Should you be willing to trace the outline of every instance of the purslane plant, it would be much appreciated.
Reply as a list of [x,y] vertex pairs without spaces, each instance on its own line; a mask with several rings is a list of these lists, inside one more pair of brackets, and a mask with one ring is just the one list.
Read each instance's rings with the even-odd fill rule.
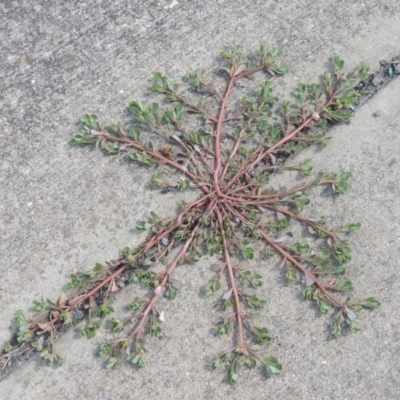
[[[289,189],[275,190],[268,186],[269,180],[279,177],[275,171],[296,170],[306,177],[311,175],[311,159],[295,166],[291,161],[293,155],[310,144],[325,146],[330,138],[317,129],[333,122],[349,122],[351,115],[350,109],[360,96],[354,86],[367,75],[368,69],[363,63],[352,73],[343,72],[344,62],[337,56],[333,56],[333,71],[324,73],[322,84],[299,84],[294,92],[295,103],[275,97],[269,80],[262,83],[256,94],[233,103],[231,99],[239,83],[262,71],[270,78],[288,73],[288,66],[278,64],[278,50],[266,51],[262,46],[256,55],[246,59],[237,45],[221,53],[223,65],[219,78],[225,81],[225,87],[209,83],[201,69],[187,75],[190,90],[186,92],[159,72],[155,74],[152,92],[165,97],[167,105],[162,112],[159,103],[148,105],[136,100],[128,106],[134,119],[125,129],[115,124],[104,128],[95,114],[81,117],[82,130],[73,139],[74,145],[98,145],[106,155],[118,154],[145,167],[163,166],[179,172],[179,178],[173,179],[158,170],[151,180],[151,188],[163,190],[192,190],[199,196],[190,204],[181,204],[178,214],[172,218],[163,218],[152,212],[148,219],[137,223],[137,230],[148,230],[148,239],[140,246],[122,250],[117,259],[95,267],[87,272],[72,275],[66,291],[56,302],[38,301],[34,303],[35,315],[27,319],[20,310],[14,320],[18,328],[16,335],[0,354],[0,364],[5,371],[16,358],[37,351],[45,364],[62,363],[53,344],[60,334],[84,319],[87,323],[80,328],[80,335],[91,339],[100,325],[100,320],[114,312],[112,298],[129,282],[136,282],[148,289],[147,297],[134,299],[128,306],[133,314],[126,320],[111,319],[109,325],[112,332],[119,333],[119,339],[101,346],[100,355],[106,357],[108,369],[116,366],[121,355],[127,354],[131,363],[140,368],[145,366],[144,354],[146,337],[159,335],[164,315],[157,309],[157,303],[162,296],[172,299],[177,296],[181,283],[172,276],[180,264],[197,262],[204,254],[214,255],[220,260],[209,267],[216,274],[204,287],[205,296],[212,295],[221,288],[221,280],[226,278],[228,290],[219,295],[217,302],[221,310],[221,321],[215,328],[216,333],[222,335],[234,332],[234,345],[214,359],[211,368],[227,367],[227,380],[233,384],[239,379],[239,365],[262,367],[269,377],[278,374],[283,368],[275,357],[266,357],[261,346],[271,340],[267,328],[257,324],[257,310],[262,309],[266,302],[257,296],[257,289],[262,283],[262,275],[250,271],[249,262],[259,254],[264,260],[279,255],[288,283],[303,281],[303,298],[314,302],[322,314],[336,313],[332,334],[337,339],[345,331],[356,331],[361,328],[356,315],[364,308],[376,309],[380,303],[372,297],[361,300],[347,298],[347,292],[353,291],[353,283],[342,278],[345,273],[345,266],[352,258],[347,235],[360,229],[360,223],[351,223],[333,230],[327,227],[323,217],[315,218],[305,217],[301,213],[310,202],[306,190],[318,186],[329,186],[333,192],[340,195],[346,192],[351,174],[343,171],[320,174],[317,178]],[[294,243],[283,233],[293,220],[302,224],[319,243],[325,243],[324,249],[317,253],[308,244]],[[149,130],[166,138],[163,147],[141,139],[142,133]],[[216,116],[210,111],[210,105],[219,107]],[[259,241],[264,245],[260,253],[254,245]],[[192,119],[197,121],[196,129],[190,129]]]

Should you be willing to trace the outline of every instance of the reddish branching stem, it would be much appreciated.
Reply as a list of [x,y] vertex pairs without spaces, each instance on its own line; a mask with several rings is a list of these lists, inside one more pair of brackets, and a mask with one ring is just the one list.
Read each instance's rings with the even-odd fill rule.
[[222,215],[219,208],[216,208],[216,213],[219,225],[223,240],[224,256],[229,277],[229,281],[232,291],[232,295],[234,299],[237,325],[238,333],[238,349],[243,350],[244,348],[244,338],[243,327],[242,314],[240,302],[239,293],[236,280],[234,274],[234,269],[229,251],[229,247],[223,223]]
[[328,290],[324,284],[319,280],[315,274],[308,270],[300,263],[288,252],[284,249],[263,231],[260,231],[260,235],[264,238],[267,243],[286,259],[292,263],[302,272],[310,277],[318,288],[331,302],[335,304],[339,307],[343,309],[347,306],[342,302]]
[[139,322],[135,328],[128,337],[128,338],[120,340],[121,343],[126,341],[131,342],[136,335],[141,336],[145,325],[148,318],[149,314],[153,312],[157,300],[161,297],[165,290],[166,286],[169,282],[180,260],[182,260],[189,248],[192,243],[199,228],[199,224],[196,224],[191,233],[179,252],[172,261],[164,272],[164,277],[162,281],[155,289],[153,295],[151,299],[146,306],[145,310],[137,316]]

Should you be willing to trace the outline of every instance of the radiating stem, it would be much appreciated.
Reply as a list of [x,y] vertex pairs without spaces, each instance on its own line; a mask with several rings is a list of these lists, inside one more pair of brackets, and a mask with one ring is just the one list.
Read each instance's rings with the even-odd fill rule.
[[218,207],[215,211],[217,216],[223,240],[224,250],[224,257],[226,262],[226,266],[228,271],[230,283],[232,290],[232,295],[234,299],[236,312],[236,316],[238,331],[238,349],[244,349],[244,344],[243,323],[239,295],[237,286],[236,281],[234,275],[234,270],[228,248],[228,242],[226,237],[225,230],[223,224],[223,220],[221,212]]
[[332,232],[324,228],[318,224],[304,217],[289,210],[282,208],[278,208],[270,205],[264,204],[263,203],[262,207],[267,208],[274,211],[279,212],[288,216],[294,219],[300,220],[313,228],[318,230],[324,233],[328,236],[332,238],[336,235]]
[[214,181],[214,185],[216,190],[218,194],[220,193],[219,180],[219,173],[222,165],[221,152],[221,138],[223,122],[228,99],[229,99],[230,93],[234,84],[234,73],[232,73],[220,108],[219,115],[216,128],[215,137],[215,160]]
[[335,296],[331,292],[327,290],[321,281],[317,278],[315,274],[308,270],[300,263],[288,252],[285,250],[277,243],[271,238],[267,234],[260,230],[259,233],[265,240],[268,244],[276,250],[285,258],[295,265],[299,270],[310,277],[321,292],[323,292],[326,297],[335,304],[343,309],[347,306],[342,302]]
[[152,298],[147,305],[145,310],[140,315],[140,322],[132,332],[127,339],[124,339],[120,341],[130,341],[142,330],[145,323],[149,314],[154,308],[156,302],[164,292],[165,288],[171,277],[178,263],[185,255],[190,245],[193,241],[196,233],[200,226],[201,225],[197,224],[192,231],[189,237],[182,248],[169,265],[165,271],[163,281],[155,288],[153,297]]
[[[107,140],[111,141],[115,141],[126,144],[128,146],[133,147],[137,149],[145,152],[152,157],[181,171],[186,175],[192,179],[192,180],[201,181],[201,178],[195,174],[189,171],[183,166],[177,162],[161,155],[151,150],[147,149],[142,145],[138,142],[128,139],[124,137],[120,137],[112,136],[102,132],[101,137]],[[199,185],[205,193],[209,193],[208,188],[200,183]]]
[[129,264],[123,264],[121,268],[118,269],[112,274],[106,278],[98,285],[87,294],[83,296],[80,296],[75,299],[69,301],[68,304],[71,305],[76,305],[76,304],[84,302],[91,297],[97,293],[105,286],[115,278],[123,273],[129,266]]

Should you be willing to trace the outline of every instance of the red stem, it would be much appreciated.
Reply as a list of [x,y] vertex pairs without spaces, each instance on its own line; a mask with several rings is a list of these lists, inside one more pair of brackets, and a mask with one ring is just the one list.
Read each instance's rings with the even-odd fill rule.
[[227,188],[231,186],[238,179],[245,173],[252,169],[256,165],[269,154],[273,152],[282,145],[290,140],[300,132],[313,121],[316,119],[312,116],[311,116],[292,132],[277,142],[277,143],[257,157],[254,161],[247,165],[242,166],[242,167],[232,179],[227,183]]
[[224,248],[224,252],[226,264],[228,271],[232,293],[234,297],[236,312],[236,316],[238,328],[238,349],[242,350],[245,348],[244,344],[243,323],[240,304],[239,294],[237,288],[232,264],[230,256],[228,249],[228,244],[223,224],[223,220],[221,212],[218,206],[215,211],[217,216],[220,227],[223,240]]
[[79,302],[83,302],[95,294],[102,288],[106,285],[113,279],[123,273],[129,266],[129,264],[124,264],[121,268],[117,270],[112,274],[104,280],[87,294],[83,296],[80,296],[76,298],[69,301],[68,304],[71,305],[75,305]]
[[[308,270],[294,258],[291,254],[286,251],[278,244],[274,242],[274,240],[261,230],[258,230],[260,234],[270,246],[277,250],[282,256],[290,261],[301,271],[305,274],[311,277],[316,285],[325,295],[329,299],[335,304],[342,308],[346,307],[338,298],[328,291],[325,287],[312,272]],[[239,218],[244,222],[249,223],[255,226],[255,224],[248,220],[242,215],[238,213],[230,207],[228,206],[231,212]]]
[[187,250],[193,241],[196,233],[200,226],[201,225],[197,224],[191,233],[190,237],[171,263],[165,272],[163,281],[154,291],[154,295],[146,307],[145,311],[140,315],[140,321],[134,330],[127,339],[121,340],[122,341],[131,341],[142,329],[144,324],[147,319],[148,315],[153,309],[155,304],[158,299],[162,294],[170,278],[179,262],[185,255]]
[[323,232],[324,233],[328,236],[332,238],[336,236],[335,235],[334,233],[327,230],[321,226],[300,215],[283,208],[277,208],[273,206],[262,204],[262,207],[287,215],[292,218],[295,219],[302,221],[307,224],[313,228]]
[[[106,140],[112,141],[116,141],[121,143],[125,143],[128,146],[130,146],[145,152],[149,155],[161,161],[166,164],[170,165],[186,174],[189,177],[194,180],[201,181],[200,177],[194,174],[178,163],[151,150],[147,149],[139,143],[128,139],[124,137],[124,138],[109,135],[103,132],[102,132],[100,136]],[[208,194],[209,192],[208,188],[200,183],[199,185],[204,192]]]
[[160,242],[163,238],[167,236],[172,232],[178,227],[181,225],[183,217],[194,207],[200,208],[201,207],[206,204],[207,199],[214,193],[211,193],[206,196],[205,196],[186,207],[186,209],[175,218],[175,224],[170,228],[166,230],[161,234],[157,235],[150,239],[144,250],[144,252],[146,252],[152,248],[156,243]]
[[218,176],[222,165],[221,156],[221,139],[222,127],[224,120],[224,116],[227,103],[229,96],[235,80],[234,73],[232,73],[230,80],[223,99],[220,110],[215,134],[215,162],[214,179],[214,183],[218,196],[220,193],[219,180]]
[[273,239],[268,236],[267,234],[260,230],[259,232],[261,236],[265,239],[267,243],[281,254],[285,258],[291,262],[301,271],[306,275],[310,276],[314,282],[317,287],[323,292],[326,297],[339,307],[344,308],[347,306],[338,299],[338,298],[328,291],[325,287],[313,273],[305,268],[302,264],[297,261],[289,252],[285,251],[282,247],[275,243]]
[[239,135],[236,141],[233,149],[231,153],[226,162],[223,172],[222,171],[221,182],[224,179],[227,172],[229,166],[229,162],[234,156],[240,143],[242,139],[242,137],[243,136]]

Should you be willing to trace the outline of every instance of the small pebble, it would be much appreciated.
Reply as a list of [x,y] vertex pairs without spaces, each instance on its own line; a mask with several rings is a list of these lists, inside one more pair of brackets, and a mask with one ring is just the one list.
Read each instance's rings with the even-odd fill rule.
[[383,79],[382,76],[378,75],[374,77],[372,81],[373,86],[377,87],[378,86],[383,83]]
[[82,311],[76,308],[74,308],[72,312],[73,312],[74,319],[76,320],[83,319],[85,315]]
[[395,67],[394,68],[394,73],[396,74],[400,74],[400,63],[397,63]]
[[275,328],[280,328],[282,326],[280,322],[276,320],[273,320],[272,323]]

